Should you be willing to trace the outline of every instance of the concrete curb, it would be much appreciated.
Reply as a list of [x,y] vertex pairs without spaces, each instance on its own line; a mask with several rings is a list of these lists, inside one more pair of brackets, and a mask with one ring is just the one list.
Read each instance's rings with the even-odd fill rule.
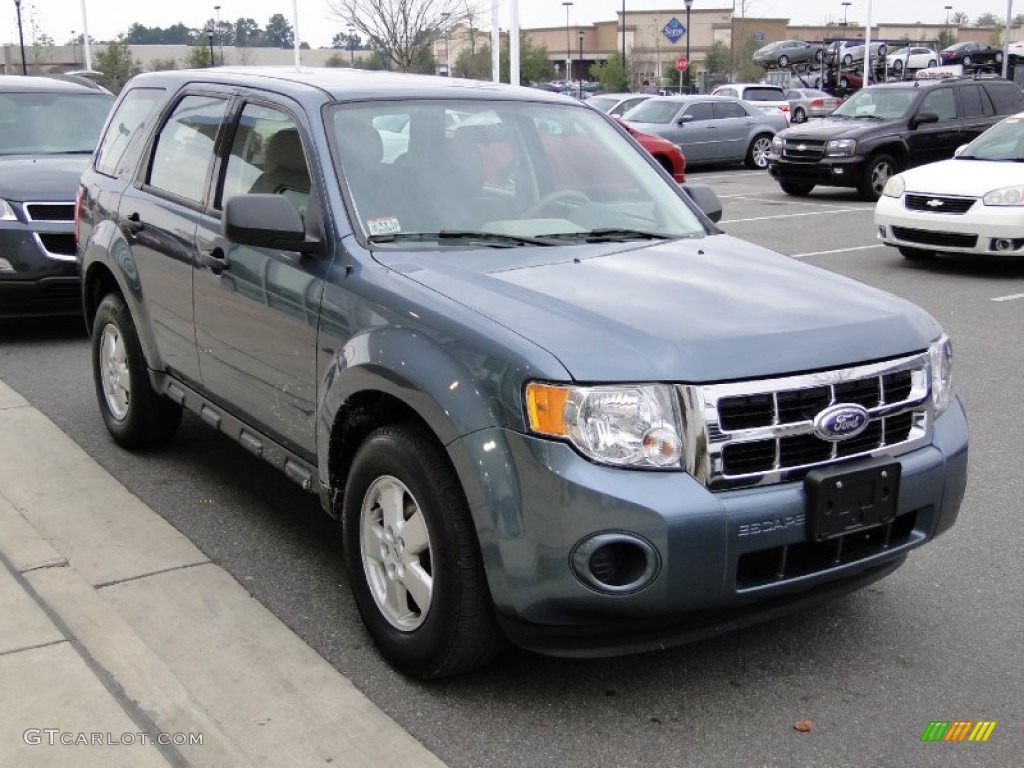
[[[334,764],[347,766],[443,766],[437,758],[386,715],[183,536],[128,491],[23,398],[0,381],[0,616],[0,674],[7,695],[0,697],[0,765],[39,766],[266,766]],[[56,729],[58,736],[42,733],[35,744],[26,730]],[[97,736],[105,743],[80,744]],[[200,733],[202,745],[188,742]],[[123,734],[135,734],[128,745]]]

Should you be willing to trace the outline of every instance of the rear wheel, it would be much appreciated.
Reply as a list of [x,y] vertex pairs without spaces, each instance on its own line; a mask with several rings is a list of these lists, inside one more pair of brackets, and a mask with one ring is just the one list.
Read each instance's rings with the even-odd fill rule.
[[771,150],[772,138],[769,134],[762,134],[755,137],[748,148],[745,163],[748,168],[755,169],[763,169],[768,167],[768,158]]
[[801,197],[809,195],[814,188],[815,185],[811,184],[802,184],[790,182],[780,182],[781,189],[788,195]]
[[929,60],[927,66],[929,68],[931,68],[937,66],[937,62],[934,60]]
[[846,53],[842,60],[843,66],[847,66],[851,65],[853,60],[852,55]]
[[893,63],[892,67],[895,72],[901,72],[903,68],[903,61],[900,59],[896,59]]
[[471,670],[489,661],[503,646],[485,576],[473,523],[460,486],[443,450],[424,427],[411,423],[381,427],[369,435],[356,452],[346,485],[342,513],[345,557],[354,596],[365,625],[383,655],[402,672],[420,678],[437,678]]
[[94,380],[102,417],[110,434],[120,446],[130,449],[142,449],[159,445],[172,437],[180,422],[182,414],[181,406],[159,395],[151,386],[144,356],[131,315],[122,297],[116,294],[109,294],[100,303],[92,326],[92,357]]
[[792,118],[792,122],[797,123],[802,123],[806,122],[807,118],[806,113],[802,107],[798,107],[793,110]]
[[778,60],[778,65],[781,69],[789,65],[789,58],[785,55],[781,55]]
[[962,63],[964,67],[969,66],[970,66],[971,62],[971,60],[970,56],[965,56]]
[[895,160],[889,155],[881,153],[872,156],[865,165],[863,176],[858,186],[858,190],[862,199],[869,202],[877,201],[890,177],[898,171]]
[[900,246],[898,249],[900,253],[905,259],[913,261],[922,261],[932,259],[936,256],[934,252],[919,249]]

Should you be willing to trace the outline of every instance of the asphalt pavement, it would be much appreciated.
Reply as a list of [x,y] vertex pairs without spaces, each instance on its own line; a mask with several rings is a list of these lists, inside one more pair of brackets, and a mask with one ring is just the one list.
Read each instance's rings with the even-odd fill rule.
[[[1019,662],[1024,641],[1024,564],[1018,537],[1024,525],[1024,409],[1019,408],[1024,352],[1019,340],[1024,311],[1024,295],[1024,264],[957,260],[912,264],[875,241],[871,206],[850,191],[821,189],[802,199],[785,197],[766,173],[734,169],[689,172],[690,179],[710,183],[724,199],[724,231],[923,304],[946,328],[954,342],[956,388],[967,408],[972,437],[969,485],[958,523],[950,533],[911,555],[903,568],[870,588],[817,609],[719,638],[654,654],[586,661],[550,659],[510,649],[491,666],[473,676],[428,684],[408,681],[381,660],[364,632],[348,590],[336,529],[310,495],[189,416],[174,441],[156,454],[136,455],[120,450],[108,439],[95,403],[85,337],[77,323],[17,323],[0,330],[0,377],[44,413],[88,454],[242,586],[389,716],[450,766],[858,766],[1017,766],[1024,743],[1024,668]],[[932,720],[990,720],[998,723],[987,743],[921,743],[921,734]]]

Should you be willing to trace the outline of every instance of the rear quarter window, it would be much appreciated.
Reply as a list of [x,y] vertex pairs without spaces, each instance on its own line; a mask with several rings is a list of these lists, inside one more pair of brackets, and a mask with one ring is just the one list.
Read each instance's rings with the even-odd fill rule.
[[125,93],[110,119],[105,133],[98,147],[94,167],[97,172],[114,177],[132,173],[138,161],[144,143],[141,138],[146,134],[145,129],[157,107],[162,102],[165,93],[164,89],[152,88],[136,88]]
[[743,98],[748,101],[786,101],[784,92],[780,89],[774,88],[769,88],[757,87],[755,88],[749,88],[744,91]]
[[986,83],[983,87],[990,97],[997,113],[1003,115],[1011,114],[1024,110],[1024,93],[1014,84],[1008,82],[1004,84]]

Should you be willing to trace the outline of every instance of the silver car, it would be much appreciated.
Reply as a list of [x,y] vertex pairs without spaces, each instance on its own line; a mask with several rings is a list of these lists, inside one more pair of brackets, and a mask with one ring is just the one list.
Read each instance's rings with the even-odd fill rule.
[[824,117],[830,114],[842,103],[841,99],[832,96],[820,90],[812,88],[794,88],[787,91],[786,95],[790,105],[790,118],[792,123],[805,123],[809,117]]
[[[848,67],[855,62],[865,60],[865,47],[863,41],[845,41],[832,42],[827,54],[827,58],[830,63],[838,62],[844,67]],[[886,43],[878,41],[871,41],[871,53],[872,59],[885,58],[889,49]]]
[[727,97],[684,95],[652,98],[632,109],[625,122],[639,131],[663,137],[679,146],[686,158],[687,165],[743,162],[750,168],[766,168],[772,140],[775,134],[788,126],[788,120],[784,113],[768,114],[743,100]]
[[631,109],[652,96],[654,94],[632,93],[620,93],[616,94],[601,94],[589,97],[584,101],[587,105],[593,107],[614,117],[621,117]]
[[793,64],[811,62],[820,63],[823,55],[823,48],[821,44],[808,42],[800,40],[783,40],[771,43],[755,51],[752,58],[754,62],[766,68],[778,67],[783,69]]

